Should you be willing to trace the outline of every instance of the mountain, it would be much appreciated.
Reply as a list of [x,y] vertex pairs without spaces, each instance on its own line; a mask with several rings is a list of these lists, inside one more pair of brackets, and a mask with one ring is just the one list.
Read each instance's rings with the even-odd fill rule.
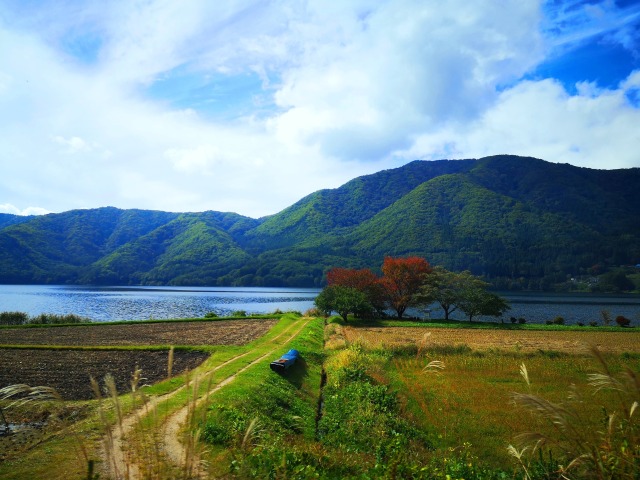
[[303,286],[321,286],[325,271],[332,266],[380,268],[384,256],[418,255],[452,270],[468,269],[503,287],[546,289],[570,276],[583,275],[604,267],[640,263],[640,169],[596,170],[552,163],[533,158],[505,155],[463,160],[415,161],[401,167],[353,179],[339,188],[316,191],[275,215],[258,219],[223,212],[177,213],[137,210],[122,210],[110,207],[29,217],[0,214],[0,283],[42,283]]

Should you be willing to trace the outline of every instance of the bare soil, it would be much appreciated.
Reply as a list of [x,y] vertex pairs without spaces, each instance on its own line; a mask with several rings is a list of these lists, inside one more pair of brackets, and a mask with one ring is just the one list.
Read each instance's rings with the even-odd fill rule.
[[[64,400],[82,400],[94,398],[90,382],[90,375],[101,383],[107,373],[113,374],[118,392],[123,393],[130,391],[130,380],[137,365],[142,371],[142,384],[153,384],[168,377],[168,351],[126,351],[68,350],[16,349],[0,349],[0,388],[12,384],[22,383],[32,386],[53,386]],[[203,352],[175,351],[173,363],[173,374],[178,374],[194,368],[203,362],[210,354]]]
[[[65,400],[78,400],[94,398],[89,381],[90,376],[101,382],[107,373],[113,374],[119,392],[129,392],[131,376],[137,365],[142,371],[143,383],[152,385],[168,376],[168,351],[122,351],[31,349],[0,348],[0,387],[20,383],[36,386],[53,386]],[[211,345],[243,345],[265,334],[278,320],[254,320],[172,322],[133,324],[73,326],[65,327],[0,329],[0,345],[97,346],[170,345],[202,346]],[[174,351],[173,374],[178,374],[196,367],[210,355],[203,352]]]
[[144,345],[186,345],[190,346],[211,345],[243,345],[263,335],[275,324],[277,320],[250,319],[245,320],[141,323],[106,325],[95,324],[61,327],[33,328],[0,328],[0,345],[50,345],[73,346],[121,346]]

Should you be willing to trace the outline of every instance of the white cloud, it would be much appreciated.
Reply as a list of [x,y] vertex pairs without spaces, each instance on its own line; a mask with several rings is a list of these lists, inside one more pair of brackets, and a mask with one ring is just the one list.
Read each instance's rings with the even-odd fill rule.
[[635,86],[640,72],[635,72],[616,90],[595,90],[588,85],[582,85],[576,95],[569,95],[558,82],[551,80],[523,82],[513,88],[503,92],[494,107],[486,111],[482,118],[459,130],[443,129],[433,133],[422,135],[409,152],[402,152],[406,156],[438,157],[445,150],[457,157],[479,157],[487,155],[505,153],[516,153],[558,162],[594,168],[627,168],[640,166],[640,160],[637,153],[640,147],[640,133],[636,127],[640,122],[640,111],[629,104],[625,94]]
[[24,209],[20,209],[14,205],[6,203],[7,204],[0,204],[0,213],[5,213],[9,214],[25,216],[34,215],[43,215],[51,212],[43,208],[37,207],[28,207]]
[[343,13],[350,20],[348,32],[343,22],[334,26],[319,4],[310,21],[314,26],[325,25],[319,38],[311,37],[311,54],[305,53],[297,66],[284,73],[282,87],[276,95],[276,102],[287,111],[271,121],[282,141],[316,144],[327,154],[339,157],[362,159],[379,158],[398,148],[408,147],[416,134],[448,122],[466,122],[475,118],[495,100],[497,86],[515,80],[540,59],[542,45],[537,30],[540,13],[534,4],[527,2],[506,2],[501,9],[491,8],[490,2],[451,1],[437,3],[388,2],[359,21],[357,8]]
[[53,142],[64,147],[64,151],[73,154],[81,152],[88,152],[94,149],[92,146],[80,137],[74,136],[67,138],[61,136],[53,135],[51,138]]
[[[616,90],[600,90],[585,82],[572,97],[556,81],[520,82],[521,77],[543,60],[547,43],[541,32],[541,2],[506,1],[497,9],[493,1],[340,1],[263,2],[244,0],[230,2],[145,0],[106,2],[46,2],[36,10],[15,0],[0,7],[0,57],[2,61],[0,76],[0,201],[10,205],[41,205],[52,211],[108,205],[178,211],[225,210],[256,216],[272,214],[319,188],[335,187],[356,176],[395,166],[412,159],[511,153],[598,167],[636,166],[638,111],[629,99],[637,97],[640,73],[632,75]],[[257,110],[228,122],[217,121],[198,107],[214,96],[215,79],[229,80],[224,95],[260,96]],[[234,90],[234,79],[250,74],[260,79],[251,91]],[[147,88],[164,80],[171,90],[166,97],[179,98],[178,106]],[[196,88],[179,80],[198,78]],[[198,89],[198,103],[187,96]]]

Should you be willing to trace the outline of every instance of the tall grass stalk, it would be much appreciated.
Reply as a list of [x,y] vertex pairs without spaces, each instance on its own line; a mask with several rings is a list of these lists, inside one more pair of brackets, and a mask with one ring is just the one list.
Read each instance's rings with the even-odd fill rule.
[[[554,436],[534,431],[520,434],[515,438],[522,450],[510,445],[508,449],[510,454],[516,458],[522,467],[526,477],[530,478],[524,460],[524,453],[529,450],[532,454],[540,449],[556,449],[563,453],[566,465],[559,466],[557,474],[562,478],[596,478],[637,479],[640,471],[640,424],[636,413],[640,404],[640,380],[637,373],[627,368],[618,377],[612,373],[606,360],[598,350],[593,347],[592,352],[599,364],[602,371],[588,375],[588,384],[593,391],[593,397],[589,399],[580,399],[571,388],[566,404],[555,403],[541,396],[531,393],[514,393],[512,397],[515,403],[533,413],[535,417],[553,426]],[[586,418],[581,415],[581,405],[586,401],[591,401],[606,390],[613,393],[618,402],[618,408],[609,413],[607,402],[603,400],[604,421],[599,422],[593,417]],[[521,365],[521,372],[529,387],[531,386],[525,365]],[[587,424],[592,428],[584,428]]]
[[[46,402],[61,402],[64,400],[55,388],[46,386],[36,386],[32,387],[25,384],[13,384],[0,389],[0,400],[6,400],[17,397],[16,399],[3,408],[8,409],[17,408],[25,405]],[[74,446],[78,454],[77,456],[82,459],[84,465],[89,464],[89,455],[85,446],[76,432],[73,428],[66,428],[70,426],[65,424],[63,428],[70,432],[74,440]],[[3,410],[0,408],[0,412],[8,432],[9,428],[9,424],[6,419]]]
[[174,346],[171,346],[169,350],[168,358],[167,375],[170,380],[172,378],[172,374],[174,359]]

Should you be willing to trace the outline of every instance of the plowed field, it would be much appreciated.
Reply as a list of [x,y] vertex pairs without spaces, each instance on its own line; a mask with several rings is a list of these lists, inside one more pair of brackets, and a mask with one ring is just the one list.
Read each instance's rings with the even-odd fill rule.
[[0,329],[0,344],[9,345],[53,345],[76,346],[115,346],[150,345],[243,345],[266,333],[277,321],[257,319],[255,320],[238,320],[220,321],[137,323],[109,325],[96,324],[92,325],[63,327]]
[[[119,392],[129,391],[129,382],[136,366],[142,369],[143,383],[153,384],[167,377],[168,351],[124,351],[29,349],[0,348],[0,387],[20,383],[36,386],[54,386],[64,399],[88,399],[94,397],[90,386],[89,375],[101,381],[108,372],[114,376]],[[171,345],[207,346],[216,345],[243,345],[265,334],[278,320],[255,320],[219,321],[75,326],[70,327],[0,329],[0,345],[94,346]],[[173,375],[195,368],[210,355],[202,352],[174,351]]]

